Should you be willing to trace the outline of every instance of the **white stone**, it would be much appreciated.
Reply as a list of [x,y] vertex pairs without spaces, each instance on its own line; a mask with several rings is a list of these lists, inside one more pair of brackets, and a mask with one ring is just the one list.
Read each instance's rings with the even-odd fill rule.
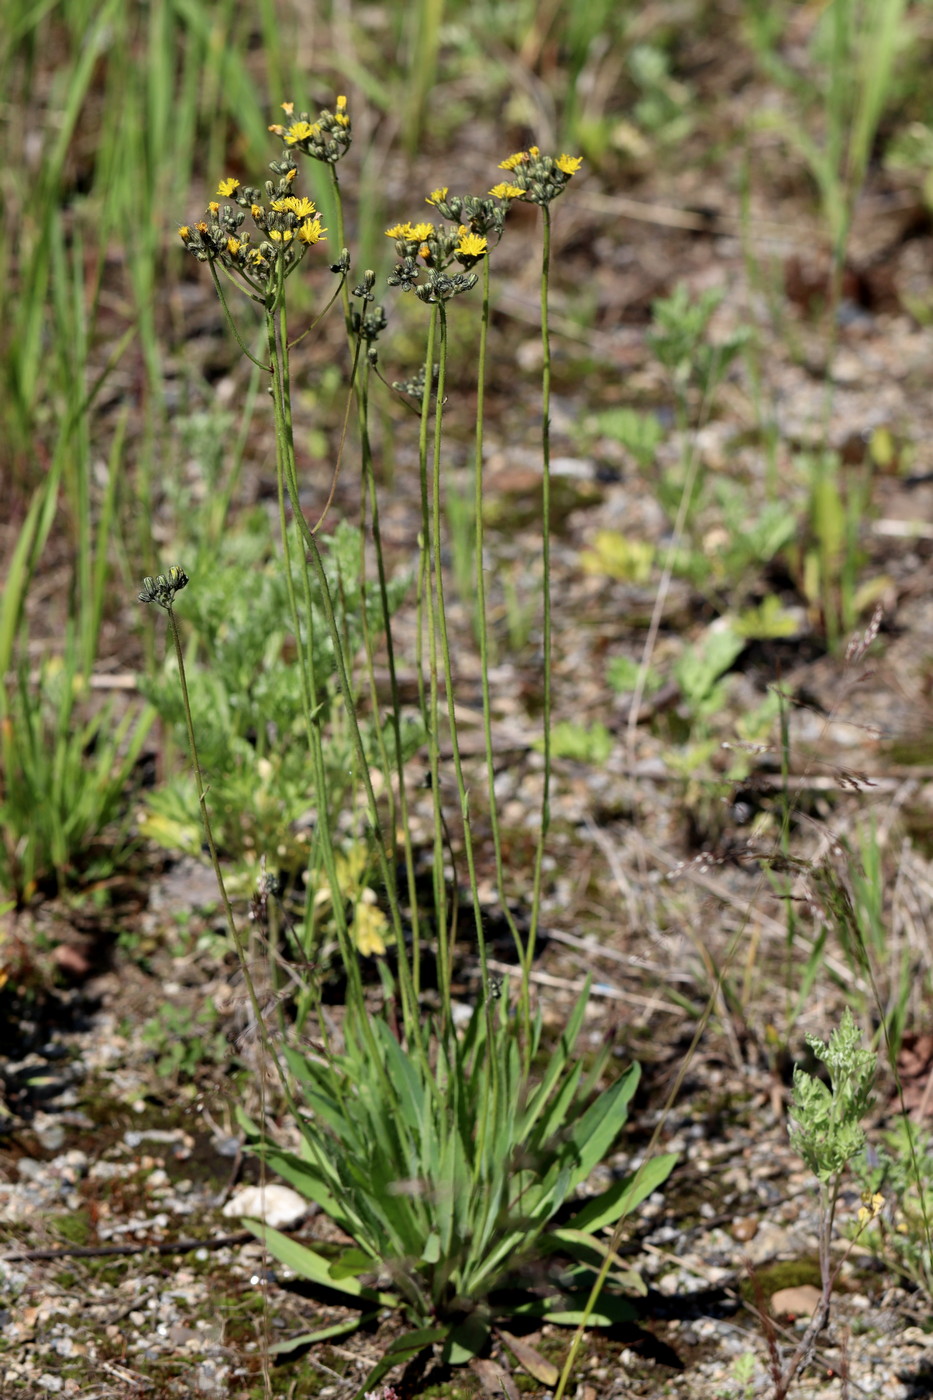
[[274,1228],[286,1228],[295,1224],[303,1218],[309,1209],[309,1202],[292,1189],[282,1184],[272,1183],[264,1187],[252,1186],[242,1188],[223,1207],[223,1215],[227,1217],[247,1217],[260,1220]]

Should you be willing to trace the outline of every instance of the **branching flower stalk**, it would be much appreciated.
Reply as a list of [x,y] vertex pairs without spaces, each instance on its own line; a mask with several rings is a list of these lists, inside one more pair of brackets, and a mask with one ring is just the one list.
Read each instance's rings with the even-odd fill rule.
[[[266,181],[264,191],[227,178],[218,187],[218,195],[234,203],[210,202],[207,219],[178,231],[187,249],[201,261],[208,262],[239,345],[255,364],[238,332],[220,287],[217,267],[252,300],[261,306],[265,317],[268,360],[264,368],[271,374],[276,440],[277,473],[291,504],[293,524],[318,588],[335,658],[337,679],[366,796],[373,841],[399,947],[403,937],[396,893],[353,699],[345,653],[316,536],[301,510],[292,425],[288,334],[285,285],[310,249],[326,234],[312,201],[292,194],[297,171],[292,147],[318,159],[337,160],[349,144],[349,123],[343,99],[338,99],[337,113],[322,112],[316,124],[303,117],[286,129],[274,128],[287,142],[282,161],[270,163],[275,180]],[[328,815],[325,759],[310,659],[301,624],[290,574],[288,589],[299,669],[305,690],[307,731],[319,814],[318,831],[325,871],[332,890],[339,889],[336,857]],[[353,1001],[362,1014],[362,984],[341,901],[336,899],[333,912],[342,954],[354,992]],[[402,970],[407,1022],[418,1027],[410,985]],[[305,614],[310,624],[310,579],[307,566],[302,570]],[[262,236],[258,246],[243,228],[247,210]],[[333,269],[345,283],[349,260],[345,252]],[[370,1034],[366,1016],[361,1014],[363,1036]]]
[[189,579],[183,568],[177,565],[171,567],[166,575],[144,578],[143,587],[138,596],[140,602],[156,605],[165,611],[176,659],[190,753],[204,834],[223,907],[226,926],[244,978],[252,1015],[262,1047],[274,1063],[285,1098],[291,1112],[297,1115],[297,1108],[287,1076],[278,1056],[274,1053],[252,975],[250,961],[237,924],[226,887],[213,833],[191,709],[184,656],[174,605],[175,596],[188,585]]
[[552,699],[552,640],[550,546],[551,488],[550,471],[550,424],[551,370],[549,316],[549,285],[551,250],[550,204],[560,195],[582,163],[581,159],[564,154],[557,158],[543,155],[536,146],[518,153],[500,163],[500,168],[509,172],[509,182],[494,187],[490,194],[507,200],[518,197],[539,206],[542,212],[542,252],[540,290],[542,357],[542,727],[543,774],[539,832],[536,843],[529,928],[523,949],[520,1011],[526,1030],[530,1024],[530,974],[539,930],[543,888],[543,864],[550,819]]
[[[402,709],[391,624],[391,614],[369,426],[369,385],[371,373],[378,363],[377,342],[387,323],[383,306],[373,306],[375,274],[368,270],[351,294],[360,301],[360,310],[350,309],[350,328],[354,341],[354,386],[357,404],[361,459],[361,528],[365,534],[367,505],[371,522],[371,535],[376,562],[379,601],[390,690],[390,719],[393,752],[391,761],[387,753],[382,723],[378,725],[378,741],[386,778],[394,769],[396,787],[387,781],[388,827],[396,844],[401,828],[411,928],[411,953],[408,961],[415,1004],[420,992],[421,935],[410,813],[404,767],[404,750],[401,726]],[[362,550],[360,569],[363,629],[374,715],[380,712],[376,681],[375,658],[367,607],[366,553]]]
[[[439,735],[439,667],[443,666],[453,764],[458,793],[484,999],[490,995],[485,938],[474,855],[469,796],[462,765],[455,705],[455,690],[443,587],[441,511],[441,467],[448,338],[446,305],[452,298],[475,287],[478,278],[472,268],[482,262],[484,282],[481,383],[484,377],[485,345],[489,310],[488,235],[500,239],[508,206],[501,195],[484,198],[450,196],[447,187],[434,190],[426,200],[456,231],[438,230],[433,223],[399,223],[386,231],[394,239],[400,261],[389,281],[432,306],[422,375],[419,447],[422,519],[419,583],[419,636],[426,625],[429,695],[421,700],[429,737],[435,837],[434,881],[438,939],[438,967],[442,998],[448,1013],[457,902],[453,903],[449,914],[443,866],[447,837],[441,801]],[[487,763],[492,773],[490,702],[488,682],[488,643],[482,575],[482,533],[478,523],[477,565]],[[477,490],[481,490],[482,399],[477,408]],[[499,887],[506,907],[497,821],[495,825]],[[435,396],[429,489],[428,440],[432,390]],[[467,270],[465,275],[447,273],[455,261]],[[490,808],[495,820],[495,796],[490,778]],[[429,271],[422,283],[422,262]],[[523,192],[514,186],[512,198]],[[436,385],[434,356],[438,356]]]
[[[476,395],[476,421],[474,447],[474,547],[477,631],[479,649],[484,741],[487,778],[488,810],[493,847],[500,909],[512,936],[521,965],[524,960],[524,945],[512,912],[505,883],[501,834],[495,787],[495,756],[492,731],[492,708],[489,678],[489,640],[485,577],[484,472],[483,452],[485,417],[485,397],[488,336],[490,320],[490,259],[488,255],[479,260],[482,290],[482,306],[477,357]],[[467,227],[477,237],[485,238],[491,250],[502,237],[511,201],[523,193],[518,186],[502,186],[499,194],[492,190],[487,198],[451,196],[447,187],[435,189],[426,200],[440,215],[459,227]],[[487,984],[485,963],[482,969],[484,988]]]

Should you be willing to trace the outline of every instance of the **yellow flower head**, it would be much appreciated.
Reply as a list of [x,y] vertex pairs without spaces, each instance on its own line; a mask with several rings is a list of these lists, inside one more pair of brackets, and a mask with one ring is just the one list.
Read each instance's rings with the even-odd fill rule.
[[209,233],[209,225],[204,221],[199,221],[195,226],[197,232],[204,234]]
[[212,215],[216,216],[219,212],[220,207],[219,203],[215,201],[211,201],[208,206],[208,210]]
[[337,97],[336,104],[335,119],[342,127],[349,127],[350,123],[350,118],[346,110],[347,102],[346,96],[341,95]]
[[262,205],[252,203],[250,211],[254,220],[257,220],[264,215],[264,209]]
[[178,233],[183,242],[189,241],[191,237],[191,229],[187,226],[180,226],[178,229]]
[[272,202],[272,209],[278,212],[290,211],[300,219],[310,218],[315,212],[315,205],[311,200],[305,197],[288,196]]
[[439,187],[433,191],[426,198],[426,202],[430,205],[435,205],[447,199],[449,187]]
[[529,158],[529,153],[525,152],[518,152],[499,163],[499,168],[510,171],[516,169],[527,162]]
[[240,185],[239,179],[229,177],[220,181],[218,188],[218,194],[222,197],[230,197]]
[[490,189],[489,195],[496,198],[506,200],[510,200],[522,197],[525,192],[521,187],[508,183],[500,183]]
[[297,168],[295,166],[287,171],[282,178],[282,179],[290,184],[293,182],[297,175]]
[[562,154],[556,161],[556,165],[566,175],[571,176],[578,171],[582,164],[582,157],[572,157],[566,154]]
[[232,236],[227,239],[227,251],[232,256],[236,256],[241,247],[241,241]]
[[414,225],[409,222],[396,224],[385,231],[387,236],[409,242],[422,242],[435,232],[434,224],[430,222],[422,222]]
[[294,109],[294,102],[286,101],[281,104],[281,108],[286,115],[290,117],[293,113]]
[[287,230],[281,231],[272,229],[269,233],[269,238],[276,242],[286,243],[292,241],[294,235],[293,230]]
[[459,257],[468,258],[478,258],[485,254],[488,246],[486,238],[469,231],[462,225],[459,230],[460,239],[454,251]]
[[298,236],[301,241],[310,246],[320,241],[327,230],[323,228],[319,217],[314,219],[306,219],[298,231]]
[[319,129],[306,121],[299,121],[292,124],[285,132],[285,139],[288,145],[292,145],[311,138],[316,135]]

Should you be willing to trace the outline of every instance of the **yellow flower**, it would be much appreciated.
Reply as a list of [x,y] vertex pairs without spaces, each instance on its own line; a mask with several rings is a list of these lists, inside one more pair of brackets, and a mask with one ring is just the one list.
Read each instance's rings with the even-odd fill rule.
[[493,197],[505,200],[509,200],[522,197],[525,192],[521,187],[507,183],[500,183],[489,190],[489,195]]
[[204,221],[199,221],[195,226],[198,233],[205,234],[209,232],[209,225]]
[[219,212],[220,205],[215,201],[211,201],[208,206],[208,210],[212,215],[216,216]]
[[320,241],[327,230],[323,228],[319,217],[312,219],[307,219],[301,226],[298,231],[298,236],[301,241],[310,246]]
[[289,183],[293,182],[297,175],[297,168],[290,168],[282,178],[285,181]]
[[528,157],[532,159],[536,159],[540,154],[540,149],[536,146],[530,146],[528,153]]
[[283,102],[280,107],[286,115],[290,117],[293,113],[294,109],[294,102]]
[[300,219],[308,218],[316,212],[314,203],[305,197],[288,196],[273,202],[271,207],[277,212],[290,211]]
[[408,237],[413,241],[423,242],[435,232],[435,227],[433,223],[429,222],[422,222],[415,225],[409,225],[409,230]]
[[556,161],[556,165],[561,171],[569,176],[573,175],[582,165],[582,157],[572,157],[566,154],[562,154]]
[[268,125],[267,130],[271,133],[275,134],[280,137],[284,137],[284,127],[280,124],[274,123]]
[[287,230],[281,231],[272,229],[269,233],[269,238],[274,241],[285,243],[292,241],[294,234],[293,230]]
[[292,124],[287,130],[285,134],[286,142],[291,145],[310,138],[316,134],[317,128],[306,121],[299,121]]
[[382,932],[387,926],[386,914],[377,906],[375,893],[370,888],[365,888],[354,908],[353,933],[357,949],[363,956],[382,955],[387,951]]
[[178,233],[183,242],[189,241],[191,236],[191,229],[187,226],[180,226],[178,229]]
[[262,265],[265,261],[262,254],[259,249],[252,249],[249,254],[249,260],[255,265]]
[[409,222],[396,224],[385,230],[385,235],[395,239],[410,239],[412,227]]
[[528,161],[529,157],[527,152],[518,152],[499,163],[499,168],[510,171],[515,169]]
[[236,256],[241,247],[241,241],[232,236],[227,239],[227,251],[232,256]]
[[230,197],[240,185],[239,179],[229,177],[220,181],[218,188],[218,194],[223,197]]
[[427,197],[425,202],[431,205],[435,205],[447,199],[449,187],[440,187],[436,189]]
[[350,123],[350,118],[346,111],[347,101],[347,97],[342,95],[337,97],[336,105],[335,120],[342,126],[349,127]]
[[262,205],[256,204],[255,203],[251,205],[251,214],[254,220],[257,220],[264,215],[264,209]]
[[459,231],[460,240],[455,249],[455,253],[461,257],[477,258],[482,256],[486,253],[488,245],[485,237],[470,232],[462,226]]

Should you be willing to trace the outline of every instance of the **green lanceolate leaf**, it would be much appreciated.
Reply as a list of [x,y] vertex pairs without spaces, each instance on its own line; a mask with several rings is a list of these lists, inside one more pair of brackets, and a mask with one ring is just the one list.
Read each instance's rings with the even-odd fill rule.
[[572,1128],[571,1139],[579,1154],[579,1165],[573,1176],[573,1186],[585,1179],[593,1169],[606,1155],[627,1120],[627,1106],[636,1089],[640,1076],[640,1068],[636,1063],[608,1090],[603,1093]]
[[353,1400],[362,1400],[366,1393],[374,1388],[384,1375],[397,1366],[405,1363],[435,1344],[442,1341],[447,1337],[449,1329],[441,1327],[417,1329],[398,1338],[392,1343],[378,1363],[371,1369],[362,1385],[355,1395]]
[[613,1224],[622,1216],[631,1212],[667,1179],[676,1164],[677,1154],[664,1154],[648,1161],[634,1175],[616,1183],[597,1196],[590,1199],[571,1221],[568,1228],[580,1231],[593,1232]]
[[274,1355],[283,1355],[304,1346],[309,1346],[336,1337],[349,1334],[378,1317],[378,1309],[355,1317],[346,1321],[335,1323],[312,1332],[281,1341],[269,1347],[269,1354]]
[[533,1317],[563,1326],[578,1326],[586,1316],[588,1325],[603,1327],[635,1320],[638,1315],[637,1309],[626,1300],[610,1294],[602,1294],[592,1312],[587,1316],[586,1310],[589,1297],[588,1293],[580,1292],[532,1300],[512,1308],[512,1315],[519,1317]]
[[258,1221],[246,1219],[242,1223],[265,1244],[274,1257],[293,1270],[299,1276],[323,1287],[329,1288],[355,1298],[378,1303],[383,1306],[396,1308],[400,1302],[396,1295],[366,1288],[355,1278],[335,1278],[331,1272],[331,1261],[305,1245],[293,1240],[288,1236]]

